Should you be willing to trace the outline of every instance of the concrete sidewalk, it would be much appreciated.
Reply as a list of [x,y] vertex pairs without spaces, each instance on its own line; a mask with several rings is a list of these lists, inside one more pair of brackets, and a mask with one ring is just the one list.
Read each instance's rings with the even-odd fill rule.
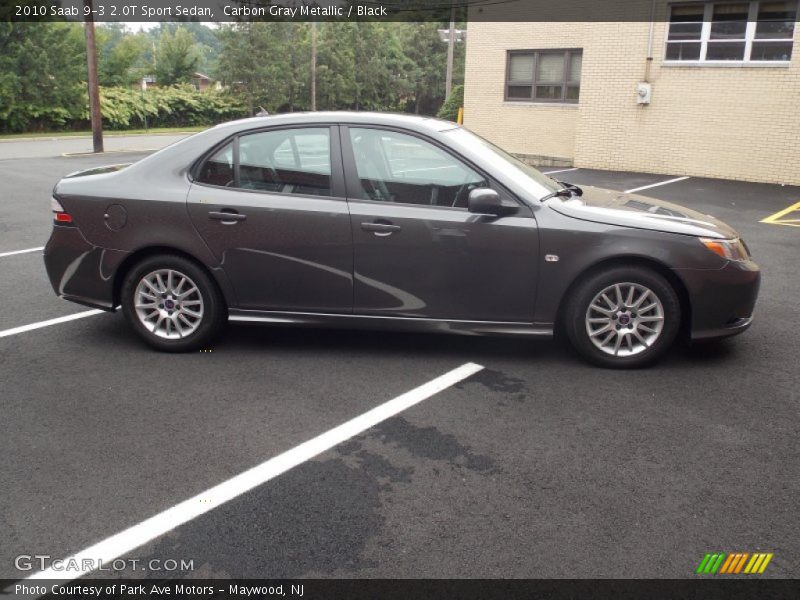
[[[60,137],[55,136],[51,138],[32,138],[28,139],[0,141],[0,160],[24,158],[39,158],[60,156],[64,154],[79,153],[91,153],[93,148],[91,137]],[[105,136],[104,141],[105,151],[109,153],[128,151],[136,152],[145,151],[155,151],[193,134],[191,133],[173,134],[135,135],[125,136]]]

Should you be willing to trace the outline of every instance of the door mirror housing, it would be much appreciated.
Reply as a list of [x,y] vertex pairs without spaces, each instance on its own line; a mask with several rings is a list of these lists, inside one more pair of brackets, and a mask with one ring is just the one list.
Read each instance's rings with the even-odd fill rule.
[[518,210],[518,204],[502,200],[498,192],[490,188],[476,188],[469,193],[468,200],[468,210],[472,213],[498,217],[512,214]]

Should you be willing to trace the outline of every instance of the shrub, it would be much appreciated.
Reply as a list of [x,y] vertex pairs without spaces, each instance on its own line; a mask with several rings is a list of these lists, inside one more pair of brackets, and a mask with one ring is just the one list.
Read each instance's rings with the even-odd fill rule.
[[151,88],[145,91],[117,87],[101,89],[101,108],[103,116],[104,126],[110,129],[125,129],[144,126],[145,116],[149,127],[171,127],[209,125],[241,117],[246,115],[246,109],[240,100],[222,91],[211,90],[203,92],[199,92],[189,85]]
[[463,106],[464,98],[464,88],[462,84],[452,87],[450,96],[444,103],[438,112],[436,117],[456,122],[459,108]]
[[[111,130],[121,130],[144,127],[146,116],[148,127],[174,127],[208,125],[247,116],[247,110],[241,100],[224,91],[210,90],[199,92],[190,85],[184,84],[170,87],[154,87],[144,91],[138,88],[118,87],[104,87],[100,89],[101,110],[104,128]],[[0,130],[11,131],[52,131],[88,128],[90,118],[88,100],[84,87],[84,102],[75,107],[57,106],[45,108],[33,103],[18,103],[12,112],[0,112]]]

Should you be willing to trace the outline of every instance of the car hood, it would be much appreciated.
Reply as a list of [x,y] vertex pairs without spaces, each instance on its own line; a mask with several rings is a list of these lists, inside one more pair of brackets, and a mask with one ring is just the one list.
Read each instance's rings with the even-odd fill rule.
[[714,217],[686,207],[648,197],[600,188],[587,186],[583,188],[583,195],[567,199],[556,197],[547,200],[545,204],[563,215],[593,222],[704,237],[729,238],[738,237],[737,232],[728,225]]

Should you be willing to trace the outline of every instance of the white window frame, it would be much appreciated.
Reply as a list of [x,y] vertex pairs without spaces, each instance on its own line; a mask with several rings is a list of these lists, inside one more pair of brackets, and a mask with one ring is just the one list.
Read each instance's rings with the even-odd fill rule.
[[[663,53],[663,65],[684,66],[787,66],[791,64],[791,59],[787,61],[769,60],[751,60],[752,44],[756,41],[764,41],[755,38],[760,0],[753,0],[749,1],[748,19],[745,34],[744,60],[707,60],[706,56],[711,32],[714,5],[736,3],[736,0],[719,0],[711,2],[697,2],[703,4],[704,10],[700,41],[701,45],[699,60],[684,60],[666,59],[669,42],[669,32],[671,24],[669,20],[670,12],[666,24]],[[792,38],[769,38],[769,42],[792,42],[792,57],[798,51],[795,47],[795,40],[800,23],[797,18],[800,14],[800,2],[798,2],[798,8],[795,18],[795,25]],[[674,6],[686,5],[692,2],[672,2],[668,5],[669,11]]]

